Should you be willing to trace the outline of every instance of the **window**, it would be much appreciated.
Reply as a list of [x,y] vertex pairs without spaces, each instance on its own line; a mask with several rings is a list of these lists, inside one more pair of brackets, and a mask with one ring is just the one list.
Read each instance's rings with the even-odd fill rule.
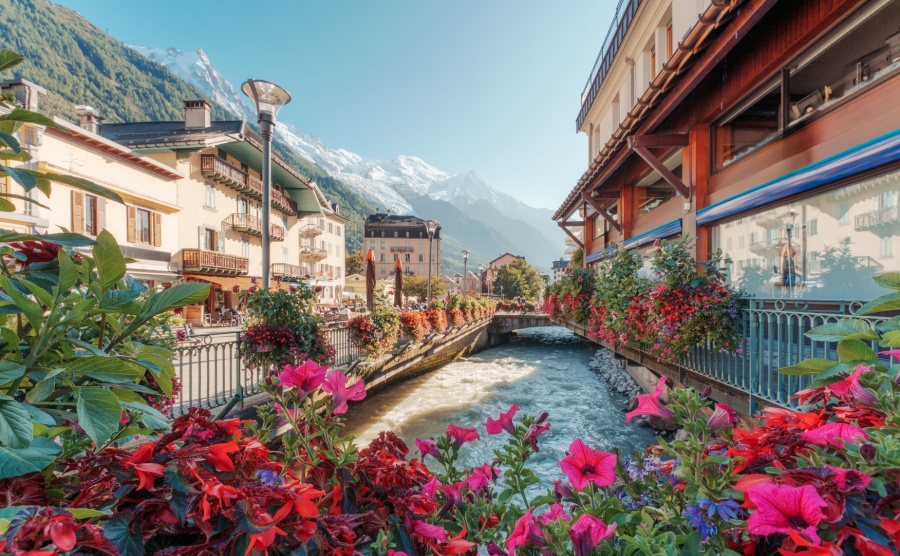
[[424,248],[424,242],[419,242],[419,250],[423,250]]
[[386,273],[386,267],[385,265],[381,265],[380,268],[380,274],[385,275]]
[[418,262],[424,262],[424,256],[423,254],[419,254],[418,257]]
[[780,121],[779,114],[781,103],[780,80],[769,83],[728,114],[714,126],[715,147],[715,168],[720,169],[732,163],[778,136],[780,131]]
[[288,229],[288,220],[287,216],[282,216],[282,223],[285,230],[286,232]]
[[859,300],[864,302],[884,293],[871,278],[876,275],[900,271],[900,258],[893,258],[893,240],[900,235],[900,205],[881,207],[900,193],[900,169],[862,181],[832,189],[751,213],[755,217],[711,226],[711,249],[727,246],[733,237],[750,237],[747,249],[729,253],[735,260],[750,257],[754,264],[736,265],[730,277],[734,284],[750,294],[760,298],[794,298],[818,300]]
[[395,254],[397,253],[393,254],[393,260],[395,261],[399,260],[399,254]]
[[238,214],[247,214],[248,210],[248,205],[246,197],[238,196]]
[[395,238],[398,237],[398,232],[396,231],[394,231],[394,236]]
[[136,209],[136,223],[137,241],[143,243],[151,243],[151,215],[150,211],[143,209]]
[[216,251],[218,250],[218,234],[216,230],[209,228],[205,228],[205,248],[209,250]]
[[370,250],[374,250],[376,247],[376,242],[374,241],[370,241],[369,244],[369,248]]
[[204,185],[205,193],[204,206],[207,208],[215,208],[216,189],[214,184],[206,181]]
[[337,237],[341,237],[342,235],[342,228],[339,224],[335,229]]
[[423,265],[419,265],[419,274],[423,274],[425,273]]
[[99,232],[98,213],[98,197],[91,195],[84,195],[84,230],[86,234],[93,235],[97,235]]
[[405,257],[405,262],[411,262],[411,256],[410,254],[406,254]]
[[407,231],[406,230],[405,235],[408,239],[410,237],[410,233],[411,232]]
[[593,238],[596,239],[601,237],[605,235],[608,231],[608,224],[605,218],[597,214],[592,217],[592,222]]
[[380,260],[379,262],[384,262],[385,260],[385,254],[383,253],[381,253],[379,254]]
[[329,234],[333,233],[333,226],[331,222],[329,222],[328,225],[328,232]]
[[386,242],[382,241],[381,243],[380,241],[380,249],[384,250],[386,247]]
[[250,254],[250,242],[248,237],[242,237],[241,253],[244,258],[249,258]]

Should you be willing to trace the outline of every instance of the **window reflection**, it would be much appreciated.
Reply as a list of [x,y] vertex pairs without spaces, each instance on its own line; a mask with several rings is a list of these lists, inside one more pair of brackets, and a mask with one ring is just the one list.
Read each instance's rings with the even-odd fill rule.
[[884,292],[872,280],[873,275],[900,270],[900,261],[894,260],[895,244],[900,234],[900,170],[779,206],[749,214],[739,219],[711,227],[713,249],[720,248],[731,261],[729,275],[735,285],[752,295],[765,298],[798,298],[832,300],[870,300]]

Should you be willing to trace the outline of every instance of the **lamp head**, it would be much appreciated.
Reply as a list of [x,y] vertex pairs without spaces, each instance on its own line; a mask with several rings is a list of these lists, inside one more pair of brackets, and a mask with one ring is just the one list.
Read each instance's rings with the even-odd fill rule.
[[242,92],[252,100],[257,111],[257,115],[261,120],[265,115],[274,122],[280,109],[285,105],[291,101],[291,96],[285,89],[271,82],[259,80],[250,79],[242,84],[241,88]]
[[462,252],[463,256],[464,256],[464,260],[467,260],[468,256],[470,252],[470,251],[464,249]]
[[436,231],[439,226],[439,222],[432,220],[425,221],[426,230],[430,238],[434,235]]

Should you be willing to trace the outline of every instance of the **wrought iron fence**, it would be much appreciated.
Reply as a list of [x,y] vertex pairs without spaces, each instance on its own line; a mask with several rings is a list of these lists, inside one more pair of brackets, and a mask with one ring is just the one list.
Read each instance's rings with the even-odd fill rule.
[[[267,369],[246,366],[242,364],[238,346],[241,336],[241,331],[229,332],[213,332],[192,337],[190,343],[175,348],[173,360],[177,377],[183,388],[173,411],[174,417],[186,413],[190,407],[215,408],[227,404],[235,395],[241,393],[244,397],[259,393],[259,385],[267,373]],[[327,328],[329,339],[336,351],[336,366],[347,365],[363,356],[360,349],[352,341],[346,324],[331,325]]]

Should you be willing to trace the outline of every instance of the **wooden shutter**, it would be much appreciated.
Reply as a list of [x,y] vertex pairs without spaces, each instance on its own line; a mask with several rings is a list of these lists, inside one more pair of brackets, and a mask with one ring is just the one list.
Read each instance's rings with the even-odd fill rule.
[[156,212],[152,212],[152,244],[157,247],[161,246],[162,238],[161,213]]
[[202,251],[207,249],[206,240],[206,231],[203,226],[199,226],[198,229],[199,247]]
[[127,217],[127,241],[132,243],[136,241],[136,208],[132,206],[126,207]]
[[84,207],[84,194],[83,192],[72,190],[72,232],[82,234],[85,232]]
[[97,233],[107,228],[106,211],[106,199],[102,197],[97,197]]

